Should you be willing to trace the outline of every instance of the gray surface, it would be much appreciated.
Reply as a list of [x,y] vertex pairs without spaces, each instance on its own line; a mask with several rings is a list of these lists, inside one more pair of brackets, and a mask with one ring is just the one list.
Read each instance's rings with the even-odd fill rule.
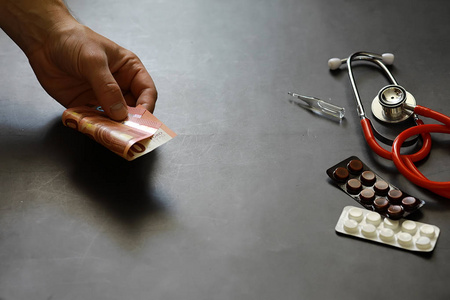
[[[67,2],[79,19],[99,32],[138,54],[153,76],[160,94],[155,114],[177,133],[178,137],[154,152],[133,162],[126,162],[77,132],[62,126],[60,119],[63,109],[40,88],[23,54],[4,34],[0,33],[0,296],[1,300],[34,299],[379,299],[449,299],[450,261],[450,202],[412,185],[394,170],[391,163],[373,155],[363,140],[346,71],[331,75],[326,64],[330,57],[345,56],[357,50],[396,53],[395,76],[415,97],[419,103],[450,115],[449,55],[450,51],[449,1],[317,1],[198,0],[158,1],[74,0]],[[395,185],[428,202],[414,219],[439,226],[442,232],[435,250],[431,255],[421,255],[337,235],[333,229],[343,208],[356,202],[328,182],[325,169],[351,155],[357,155],[377,172]],[[348,109],[346,119],[340,124],[317,116],[287,102],[287,90],[327,99]],[[435,134],[432,156],[419,168],[432,179],[449,181],[449,137]],[[386,81],[371,68],[356,68],[362,96],[369,103]]]

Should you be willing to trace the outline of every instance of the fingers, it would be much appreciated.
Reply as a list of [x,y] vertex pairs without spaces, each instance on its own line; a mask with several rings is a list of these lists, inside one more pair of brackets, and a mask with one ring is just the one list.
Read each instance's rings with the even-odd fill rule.
[[141,105],[149,111],[153,113],[154,111],[157,98],[157,94],[156,89],[151,89],[153,90],[148,89],[144,91],[143,91],[141,95],[136,103],[137,105]]
[[98,101],[108,116],[113,119],[119,121],[124,120],[128,114],[126,103],[119,86],[110,71],[106,57],[103,59],[95,59],[87,60],[88,67],[85,70],[85,75],[93,90]]
[[[83,52],[88,56],[83,59],[84,65],[83,72],[91,86],[97,99],[102,106],[104,111],[114,120],[123,120],[128,116],[127,104],[131,106],[140,105],[153,113],[157,98],[157,94],[155,85],[151,77],[138,57],[133,53],[108,41],[103,43],[103,51],[89,51]],[[131,91],[131,95],[127,93]]]
[[141,105],[151,112],[155,111],[154,110],[157,99],[157,91],[154,83],[151,77],[144,67],[142,65],[142,68],[136,75],[131,83],[131,91],[137,99],[136,105]]
[[[126,57],[126,63],[119,68],[114,74],[116,80],[123,91],[131,92],[131,95],[126,95],[126,100],[129,105],[141,105],[153,113],[157,97],[157,91],[154,82],[142,63],[137,56],[127,50],[123,57]],[[135,100],[132,103],[130,97]]]

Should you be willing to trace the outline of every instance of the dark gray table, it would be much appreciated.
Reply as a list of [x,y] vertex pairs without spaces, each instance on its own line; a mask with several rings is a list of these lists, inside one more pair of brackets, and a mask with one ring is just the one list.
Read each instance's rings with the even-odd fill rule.
[[[76,16],[87,25],[138,54],[151,73],[158,87],[159,99],[155,115],[178,133],[178,137],[155,151],[132,162],[127,162],[80,134],[61,125],[60,118],[64,109],[41,89],[24,56],[5,34],[0,35],[0,299],[5,300],[28,299],[355,299],[450,299],[450,201],[411,184],[395,170],[392,163],[374,155],[363,140],[346,71],[335,74],[329,72],[326,61],[331,57],[344,57],[355,51],[392,52],[397,56],[393,71],[399,82],[415,96],[418,103],[450,115],[450,30],[448,1],[372,1],[342,0],[264,1],[250,0],[212,1],[75,0],[67,2]],[[413,219],[440,226],[441,234],[433,254],[423,255],[337,235],[333,229],[344,206],[357,204],[329,182],[325,170],[350,155],[357,155],[378,173],[399,187],[428,202]],[[348,109],[345,120],[339,123],[315,115],[287,102],[288,90],[329,100]],[[450,180],[449,155],[449,137],[435,134],[432,154],[420,167],[421,171],[434,180]],[[373,67],[358,67],[355,72],[366,107],[386,81]]]

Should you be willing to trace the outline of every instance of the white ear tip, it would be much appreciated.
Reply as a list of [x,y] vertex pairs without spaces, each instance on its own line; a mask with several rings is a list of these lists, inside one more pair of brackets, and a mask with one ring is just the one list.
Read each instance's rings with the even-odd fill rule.
[[341,59],[337,58],[332,58],[328,60],[328,65],[330,69],[330,70],[334,70],[338,69],[341,66],[342,62],[341,64]]
[[387,65],[392,65],[394,62],[394,55],[391,53],[386,53],[382,54],[382,61]]

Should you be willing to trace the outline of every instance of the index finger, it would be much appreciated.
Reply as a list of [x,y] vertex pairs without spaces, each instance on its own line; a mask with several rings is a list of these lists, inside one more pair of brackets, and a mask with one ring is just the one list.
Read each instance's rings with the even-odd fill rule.
[[157,91],[154,83],[151,77],[145,68],[140,70],[132,80],[130,88],[132,93],[137,99],[136,104],[141,105],[151,112],[155,111],[154,110],[157,99]]
[[[136,100],[136,105],[141,105],[151,112],[155,111],[154,110],[157,97],[157,91],[153,80],[138,58],[136,64],[134,67],[135,71],[133,75],[132,73],[131,79],[128,83],[129,88],[132,94]],[[119,82],[122,81],[118,79]],[[130,80],[130,78],[127,79]]]

